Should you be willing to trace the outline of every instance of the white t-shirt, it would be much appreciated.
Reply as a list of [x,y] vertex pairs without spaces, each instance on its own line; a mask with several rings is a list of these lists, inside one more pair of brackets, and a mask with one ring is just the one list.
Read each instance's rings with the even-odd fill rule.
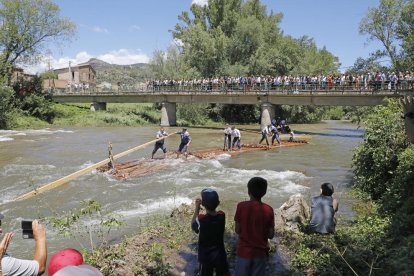
[[240,131],[238,129],[234,129],[232,132],[232,134],[234,137],[238,137],[241,138]]
[[266,125],[266,127],[262,129],[262,134],[269,134],[270,131],[268,127]]
[[164,131],[160,132],[162,131],[158,131],[156,135],[157,140],[158,139],[164,137],[165,136],[169,136],[167,135],[169,134]]
[[31,260],[27,260],[17,259],[10,256],[6,253],[2,259],[1,261],[2,271],[2,275],[5,276],[9,275],[18,276],[32,276],[30,275],[37,276],[39,273],[39,264],[37,261]]
[[225,128],[224,130],[224,134],[229,135],[233,134],[232,133],[232,132],[231,128]]

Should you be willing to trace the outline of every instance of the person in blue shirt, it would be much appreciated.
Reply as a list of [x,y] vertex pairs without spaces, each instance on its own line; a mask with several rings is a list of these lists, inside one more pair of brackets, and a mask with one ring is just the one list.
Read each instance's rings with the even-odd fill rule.
[[187,128],[183,128],[181,133],[180,131],[179,133],[181,137],[181,142],[178,149],[177,153],[177,157],[178,159],[181,153],[182,155],[182,152],[187,160],[188,152],[188,148],[191,143],[192,139],[190,134],[187,130]]

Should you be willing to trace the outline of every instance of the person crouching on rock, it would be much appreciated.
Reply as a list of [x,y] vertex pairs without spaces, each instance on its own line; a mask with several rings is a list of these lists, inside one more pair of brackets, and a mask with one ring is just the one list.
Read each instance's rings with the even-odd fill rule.
[[182,131],[182,132],[177,133],[181,135],[181,142],[178,149],[177,154],[177,158],[179,158],[180,154],[183,153],[184,153],[186,159],[187,159],[188,153],[188,148],[192,140],[191,136],[187,130],[187,128],[183,128]]
[[335,232],[336,220],[335,215],[338,210],[339,205],[336,199],[333,198],[334,188],[331,183],[323,183],[321,186],[321,195],[316,197],[312,197],[311,210],[311,219],[309,227],[310,232],[313,233],[327,234]]
[[[197,198],[195,202],[195,211],[192,220],[192,230],[199,235],[198,244],[199,275],[201,276],[214,275],[214,270],[217,275],[230,275],[224,244],[225,218],[225,213],[221,211],[215,211],[220,202],[218,194],[215,190],[209,188],[201,190],[201,199]],[[201,206],[202,204],[206,210],[206,214],[200,214]]]

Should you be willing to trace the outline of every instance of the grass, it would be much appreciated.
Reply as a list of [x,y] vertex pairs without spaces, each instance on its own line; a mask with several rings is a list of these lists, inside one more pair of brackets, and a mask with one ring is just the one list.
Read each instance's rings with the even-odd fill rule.
[[91,112],[89,104],[53,104],[52,108],[56,112],[56,116],[51,124],[32,117],[21,114],[17,114],[15,118],[14,128],[19,129],[53,127],[93,127],[120,126],[138,126],[152,124],[158,124],[160,121],[160,111],[152,104],[108,104],[106,111]]

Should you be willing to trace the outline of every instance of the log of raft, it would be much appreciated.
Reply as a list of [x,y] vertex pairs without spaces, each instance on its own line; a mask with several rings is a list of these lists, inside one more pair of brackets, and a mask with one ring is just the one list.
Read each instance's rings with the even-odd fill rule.
[[[109,164],[102,166],[97,169],[98,171],[107,173],[120,180],[138,177],[148,175],[162,170],[171,167],[171,163],[167,160],[173,159],[177,156],[175,152],[168,152],[166,158],[167,159],[146,159],[134,160],[121,163],[116,163],[114,168],[111,168]],[[282,141],[282,145],[271,146],[269,149],[266,145],[252,144],[242,144],[240,150],[226,151],[220,148],[212,148],[200,150],[190,151],[188,158],[207,159],[215,159],[221,155],[226,154],[232,156],[230,157],[249,151],[263,151],[286,147],[291,147],[304,145],[308,143],[306,140],[297,140],[293,141]]]

